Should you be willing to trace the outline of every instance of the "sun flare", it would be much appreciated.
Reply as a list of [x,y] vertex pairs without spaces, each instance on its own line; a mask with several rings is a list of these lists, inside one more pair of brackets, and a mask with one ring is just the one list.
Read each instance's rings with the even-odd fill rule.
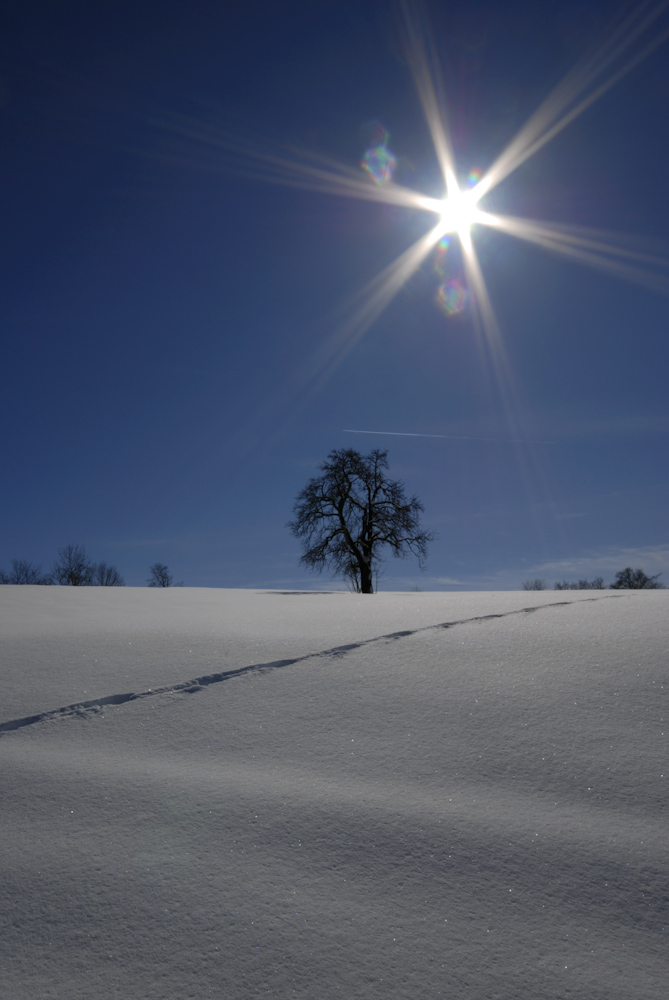
[[471,226],[479,220],[480,212],[477,206],[477,199],[473,191],[463,191],[457,187],[450,190],[449,194],[441,201],[439,208],[441,234],[456,233],[462,242],[469,242]]
[[[664,246],[652,247],[616,233],[489,211],[482,204],[490,193],[669,38],[669,28],[659,19],[669,0],[643,3],[613,23],[595,48],[581,58],[549,94],[486,170],[472,169],[462,187],[448,117],[436,46],[426,19],[415,0],[397,0],[403,13],[405,53],[430,135],[440,174],[441,197],[435,197],[397,183],[402,160],[389,146],[390,133],[377,122],[358,167],[340,163],[305,147],[273,149],[231,140],[213,126],[184,119],[180,131],[189,138],[218,147],[225,153],[226,169],[236,169],[248,177],[330,195],[407,209],[434,216],[431,227],[344,304],[344,318],[316,364],[323,372],[337,364],[381,314],[417,270],[431,255],[438,282],[434,297],[436,305],[450,319],[468,312],[500,383],[510,380],[501,331],[496,319],[476,246],[477,230],[494,230],[577,262],[665,294],[669,293],[669,257]],[[457,242],[462,253],[452,252]]]

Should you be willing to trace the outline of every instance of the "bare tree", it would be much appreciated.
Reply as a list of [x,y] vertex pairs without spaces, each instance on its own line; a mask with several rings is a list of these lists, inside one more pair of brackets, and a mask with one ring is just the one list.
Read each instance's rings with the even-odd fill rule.
[[611,589],[665,589],[665,585],[659,582],[659,577],[663,574],[659,573],[651,577],[647,576],[644,571],[640,569],[634,570],[628,567],[623,570],[616,573],[615,581],[610,586]]
[[125,586],[125,582],[116,567],[103,561],[93,567],[92,583],[96,586]]
[[353,449],[334,449],[321,467],[322,475],[311,479],[298,496],[293,507],[294,518],[287,524],[292,533],[303,542],[304,550],[300,563],[309,569],[320,572],[327,566],[337,575],[346,578],[357,593],[373,593],[374,578],[383,548],[389,549],[394,557],[417,556],[421,569],[427,554],[427,546],[434,536],[420,527],[419,519],[424,507],[416,497],[406,498],[403,483],[389,479],[384,472],[388,468],[387,451],[375,450],[365,457]]
[[0,584],[27,585],[49,585],[52,581],[51,577],[47,574],[43,574],[40,567],[23,560],[11,559],[11,570],[8,574],[0,570]]
[[88,557],[84,546],[70,544],[58,550],[58,558],[54,564],[52,575],[54,581],[59,585],[80,586],[92,585],[95,567]]
[[543,579],[537,578],[525,580],[522,585],[522,589],[526,591],[542,591],[546,589],[546,583]]
[[181,587],[184,585],[182,581],[177,583],[173,583],[173,575],[165,564],[155,563],[150,568],[150,575],[147,581],[148,587],[171,587],[169,586]]

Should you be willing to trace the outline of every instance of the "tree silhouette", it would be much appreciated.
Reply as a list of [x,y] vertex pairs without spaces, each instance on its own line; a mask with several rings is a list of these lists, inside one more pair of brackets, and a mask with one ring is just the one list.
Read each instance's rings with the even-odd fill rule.
[[147,581],[148,587],[169,587],[171,586],[182,587],[184,582],[174,584],[173,579],[173,575],[165,564],[155,563],[150,568],[150,575]]
[[52,575],[54,581],[60,585],[79,586],[92,585],[95,567],[88,557],[84,546],[69,544],[58,550],[58,558],[54,564]]
[[616,573],[615,581],[610,585],[611,589],[665,589],[664,585],[657,580],[661,574],[661,572],[649,578],[641,569],[633,569],[629,567]]
[[389,549],[394,557],[405,557],[410,553],[417,556],[421,568],[427,554],[427,544],[434,536],[420,528],[419,519],[424,505],[414,496],[407,500],[402,482],[390,480],[384,472],[388,468],[387,451],[375,450],[365,457],[353,449],[334,449],[321,467],[322,475],[311,479],[298,496],[293,507],[294,518],[287,524],[292,533],[303,542],[304,550],[300,563],[309,569],[320,572],[327,566],[337,575],[347,579],[356,592],[368,594],[373,592],[374,575],[382,550]]

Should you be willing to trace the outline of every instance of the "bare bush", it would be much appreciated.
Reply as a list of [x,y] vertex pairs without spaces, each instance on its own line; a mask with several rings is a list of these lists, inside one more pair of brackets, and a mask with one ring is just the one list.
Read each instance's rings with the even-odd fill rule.
[[125,582],[116,567],[103,561],[94,566],[93,571],[92,584],[96,586],[125,586]]
[[554,590],[580,590],[605,589],[604,581],[602,577],[597,577],[590,581],[583,579],[572,582],[564,581],[554,583]]

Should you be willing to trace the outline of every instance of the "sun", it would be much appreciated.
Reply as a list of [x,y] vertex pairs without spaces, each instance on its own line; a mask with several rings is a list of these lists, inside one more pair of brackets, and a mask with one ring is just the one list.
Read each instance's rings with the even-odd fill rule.
[[462,243],[468,245],[471,239],[470,232],[472,226],[481,219],[481,213],[477,206],[477,196],[473,190],[462,190],[456,185],[449,187],[449,193],[441,200],[438,211],[440,216],[439,231],[439,237],[455,232]]

